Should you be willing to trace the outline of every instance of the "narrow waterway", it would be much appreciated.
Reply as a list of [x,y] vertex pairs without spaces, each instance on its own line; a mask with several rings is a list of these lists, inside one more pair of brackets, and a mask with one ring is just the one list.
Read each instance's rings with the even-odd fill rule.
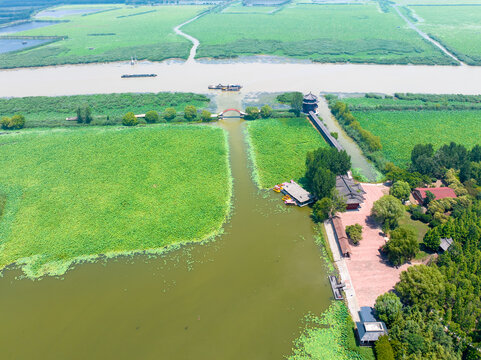
[[352,167],[360,170],[361,174],[365,176],[370,182],[376,182],[379,174],[376,170],[373,164],[368,161],[364,156],[361,149],[359,147],[345,132],[333,116],[325,99],[322,96],[319,100],[318,113],[330,132],[334,132],[338,133],[338,140],[339,142],[351,157]]
[[[314,231],[307,208],[285,208],[277,194],[258,190],[251,179],[244,135],[245,122],[239,118],[223,120],[217,124],[228,131],[232,172],[234,180],[233,216],[226,225],[224,234],[212,242],[187,246],[182,249],[158,257],[138,256],[81,265],[67,272],[63,279],[47,278],[37,281],[15,279],[19,271],[7,270],[0,280],[0,347],[3,359],[178,359],[251,359],[281,359],[290,353],[293,340],[298,336],[303,317],[309,312],[320,313],[328,307],[331,295],[319,249],[313,241]],[[218,96],[218,109],[237,108],[241,105],[241,94],[222,94]]]
[[438,48],[444,53],[448,56],[450,57],[461,65],[467,65],[460,60],[452,53],[447,49],[442,44],[435,40],[427,34],[419,29],[418,27],[399,10],[399,4],[394,4],[393,7],[397,13],[406,23],[409,27],[410,28],[415,31],[423,38],[431,43]]
[[185,33],[181,30],[180,29],[184,26],[196,20],[205,14],[201,14],[179,25],[174,28],[174,32],[179,35],[185,38],[191,42],[192,42],[192,47],[191,47],[188,59],[187,58],[186,63],[190,63],[195,61],[196,52],[198,47],[200,43],[199,40],[192,36]]

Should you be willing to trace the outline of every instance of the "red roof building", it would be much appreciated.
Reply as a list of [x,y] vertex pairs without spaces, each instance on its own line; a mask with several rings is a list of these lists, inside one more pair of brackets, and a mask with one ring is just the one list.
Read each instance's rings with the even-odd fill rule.
[[448,187],[441,187],[437,188],[418,188],[414,189],[413,194],[414,198],[422,205],[423,204],[425,199],[426,199],[426,192],[429,191],[435,196],[435,200],[438,200],[446,198],[456,198],[457,196],[453,189],[452,189]]

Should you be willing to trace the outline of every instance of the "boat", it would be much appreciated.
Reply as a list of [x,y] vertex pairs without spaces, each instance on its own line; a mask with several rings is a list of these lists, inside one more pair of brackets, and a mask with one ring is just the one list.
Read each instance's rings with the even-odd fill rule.
[[233,85],[229,84],[227,85],[219,84],[217,85],[210,85],[209,84],[208,89],[213,90],[232,91],[241,91],[239,90],[243,87],[240,85]]
[[120,77],[122,78],[138,78],[151,77],[155,77],[158,75],[156,74],[125,74]]

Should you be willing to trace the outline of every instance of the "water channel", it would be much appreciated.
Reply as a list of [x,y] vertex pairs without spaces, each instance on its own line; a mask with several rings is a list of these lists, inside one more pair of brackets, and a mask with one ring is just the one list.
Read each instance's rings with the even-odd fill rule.
[[[278,194],[258,190],[252,181],[246,151],[243,120],[228,118],[217,123],[229,133],[230,160],[234,182],[233,212],[223,234],[214,241],[201,245],[190,245],[159,257],[138,256],[78,265],[61,279],[47,277],[37,281],[15,278],[20,274],[15,270],[6,270],[0,281],[0,347],[3,359],[19,358],[78,359],[106,358],[115,359],[280,359],[290,354],[293,340],[298,337],[303,318],[308,312],[319,313],[327,308],[331,295],[321,254],[313,239],[315,233],[307,208],[284,208]],[[242,99],[240,94],[222,94],[217,97],[218,109],[239,108]]]

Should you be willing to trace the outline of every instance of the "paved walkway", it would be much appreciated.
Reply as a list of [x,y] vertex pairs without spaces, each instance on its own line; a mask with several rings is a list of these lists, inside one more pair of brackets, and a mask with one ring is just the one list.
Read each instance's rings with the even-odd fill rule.
[[333,226],[329,220],[324,222],[324,226],[326,231],[328,240],[334,260],[339,272],[340,280],[346,284],[344,291],[350,313],[353,321],[360,321],[358,311],[359,311],[359,307],[354,287],[352,283],[348,268],[346,263],[346,259],[341,256],[339,245],[334,234]]

